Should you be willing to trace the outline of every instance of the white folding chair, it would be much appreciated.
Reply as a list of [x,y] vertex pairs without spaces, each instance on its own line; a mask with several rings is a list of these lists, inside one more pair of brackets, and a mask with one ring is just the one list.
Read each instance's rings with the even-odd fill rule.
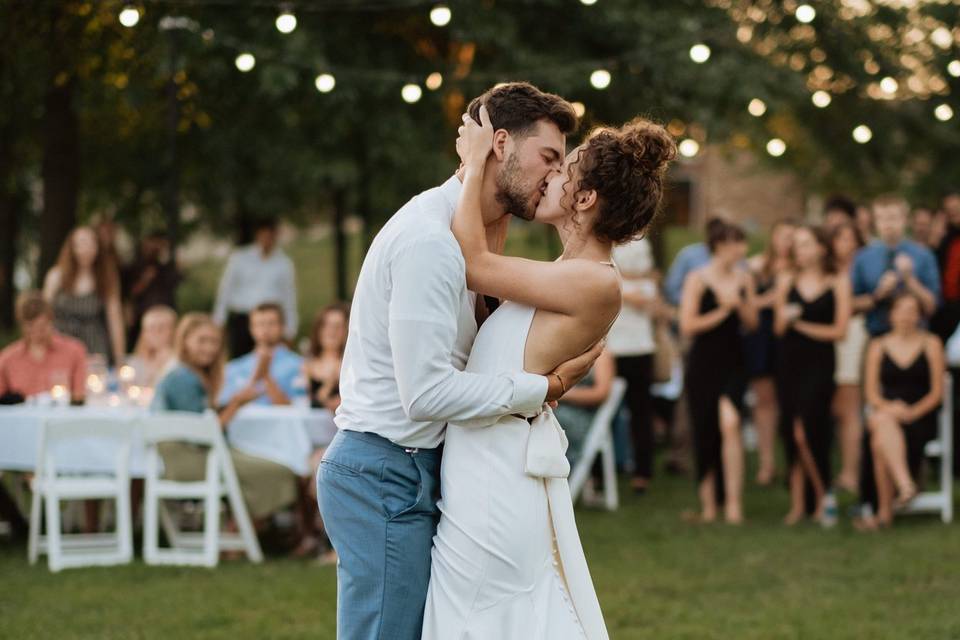
[[[133,554],[129,469],[131,422],[105,421],[88,418],[60,418],[46,420],[42,425],[33,485],[28,544],[28,560],[33,565],[41,552],[47,553],[49,570],[56,572],[64,568],[123,564],[131,562]],[[61,501],[112,498],[116,503],[116,529],[114,533],[78,534],[64,534],[61,530]],[[115,463],[112,475],[68,473],[58,469],[56,450],[78,440],[90,438],[102,439],[105,446],[116,445]],[[41,503],[45,503],[46,535],[41,533]]]
[[[210,412],[203,414],[179,412],[162,412],[140,420],[142,435],[147,450],[144,507],[144,559],[147,564],[189,565],[213,567],[218,564],[220,551],[233,550],[244,551],[251,562],[260,563],[263,558],[260,546],[246,508],[229,451],[216,416]],[[161,460],[157,446],[160,442],[187,442],[207,448],[205,475],[201,482],[183,482],[163,479],[160,472]],[[183,532],[162,502],[170,500],[203,500],[204,524],[202,532]],[[220,508],[222,498],[226,498],[239,530],[236,534],[221,531]],[[170,548],[159,548],[159,528],[162,524]]]
[[944,523],[951,523],[953,516],[953,496],[952,457],[953,451],[952,434],[952,419],[953,415],[952,400],[952,379],[949,374],[944,377],[943,402],[938,416],[939,430],[938,438],[926,444],[925,453],[928,459],[939,459],[939,490],[921,492],[903,511],[908,514],[927,513],[939,513]]
[[619,504],[612,427],[613,420],[620,406],[627,386],[625,380],[619,377],[614,379],[608,397],[598,409],[584,442],[583,451],[569,477],[569,486],[575,503],[590,475],[596,457],[600,455],[603,472],[604,505],[606,509],[612,511],[617,509]]

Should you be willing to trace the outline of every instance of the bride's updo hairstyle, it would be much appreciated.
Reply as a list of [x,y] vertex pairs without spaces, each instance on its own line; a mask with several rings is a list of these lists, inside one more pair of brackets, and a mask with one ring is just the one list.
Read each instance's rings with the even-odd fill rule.
[[662,199],[664,179],[670,162],[676,158],[677,148],[672,136],[660,125],[642,118],[637,118],[619,127],[599,127],[589,134],[575,162],[571,165],[570,178],[576,181],[575,193],[584,190],[595,190],[598,196],[599,211],[592,229],[593,234],[601,240],[621,244],[641,237],[657,213]]

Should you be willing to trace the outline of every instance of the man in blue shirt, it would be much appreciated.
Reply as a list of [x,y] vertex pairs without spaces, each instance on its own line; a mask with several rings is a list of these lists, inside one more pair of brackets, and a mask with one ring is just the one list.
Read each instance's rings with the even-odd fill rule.
[[[706,265],[711,260],[711,254],[706,242],[698,242],[682,248],[675,257],[664,280],[663,285],[665,296],[670,305],[679,307],[685,282],[689,274]],[[710,237],[712,227],[726,224],[726,219],[719,217],[712,217],[706,224],[706,236]]]
[[888,316],[892,298],[897,292],[905,290],[912,292],[921,302],[924,314],[929,318],[937,308],[941,294],[939,273],[935,257],[929,249],[905,237],[908,207],[906,202],[898,196],[883,196],[873,202],[874,221],[878,239],[858,252],[853,264],[852,274],[855,309],[867,312],[867,329],[872,336],[878,336],[891,330]]
[[283,344],[285,320],[283,307],[275,303],[265,303],[257,306],[250,313],[250,332],[255,344],[254,351],[228,362],[225,369],[224,382],[218,404],[225,405],[236,395],[243,391],[257,395],[252,404],[269,405],[288,405],[294,397],[305,392],[304,385],[296,383],[303,381],[303,359]]

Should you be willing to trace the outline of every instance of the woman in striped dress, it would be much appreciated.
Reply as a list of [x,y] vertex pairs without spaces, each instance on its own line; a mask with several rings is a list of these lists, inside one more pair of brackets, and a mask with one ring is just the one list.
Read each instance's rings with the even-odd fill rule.
[[84,343],[89,354],[98,354],[114,364],[121,363],[126,353],[125,339],[120,298],[119,277],[115,265],[100,251],[96,234],[90,227],[78,227],[71,232],[64,243],[56,265],[48,272],[44,284],[44,296],[54,306],[54,322],[57,330]]

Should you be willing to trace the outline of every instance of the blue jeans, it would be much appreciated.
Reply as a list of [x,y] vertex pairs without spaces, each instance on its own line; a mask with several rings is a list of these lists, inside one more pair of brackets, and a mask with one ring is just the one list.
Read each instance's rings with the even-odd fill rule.
[[337,638],[343,640],[419,640],[430,574],[432,540],[439,518],[440,449],[406,449],[374,434],[340,430],[326,451],[317,475],[319,506],[327,534],[339,557],[338,576]]

